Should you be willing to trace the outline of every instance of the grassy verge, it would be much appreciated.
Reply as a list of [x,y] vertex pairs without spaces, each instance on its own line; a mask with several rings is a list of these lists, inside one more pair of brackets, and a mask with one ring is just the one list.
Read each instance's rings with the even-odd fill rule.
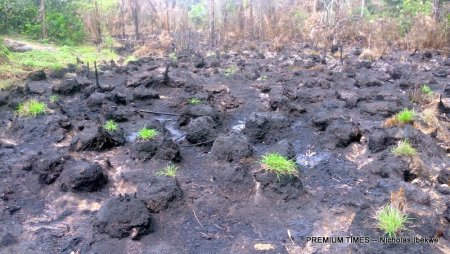
[[11,52],[7,51],[3,52],[2,62],[0,65],[0,89],[16,84],[20,84],[20,80],[24,78],[28,72],[42,69],[47,70],[56,70],[64,68],[69,64],[77,64],[77,58],[86,63],[88,62],[92,63],[95,61],[100,62],[114,60],[118,60],[119,56],[111,50],[107,49],[97,49],[96,47],[83,45],[83,46],[70,47],[66,46],[60,47],[44,45],[43,44],[42,49],[37,49],[27,52]]

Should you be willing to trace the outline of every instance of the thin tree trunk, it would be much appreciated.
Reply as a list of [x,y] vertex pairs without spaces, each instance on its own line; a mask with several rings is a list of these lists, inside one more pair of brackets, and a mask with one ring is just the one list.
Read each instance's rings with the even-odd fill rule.
[[102,34],[100,22],[99,13],[98,4],[96,0],[93,0],[95,9],[94,17],[95,21],[96,36],[95,41],[96,44],[100,44],[102,41]]
[[215,47],[215,0],[210,0],[211,9],[210,32],[210,45],[213,47]]
[[46,18],[45,11],[45,0],[41,0],[40,3],[40,7],[39,9],[41,22],[42,32],[42,37],[43,39],[47,38]]
[[433,12],[432,14],[434,19],[436,23],[439,22],[440,18],[440,1],[438,0],[433,0]]
[[362,0],[361,3],[361,10],[360,17],[362,18],[364,15],[365,1],[366,0]]
[[125,2],[124,1],[126,0],[120,0],[120,13],[121,23],[122,37],[125,37],[125,9],[124,11],[125,6]]
[[130,4],[133,18],[134,22],[135,31],[135,35],[136,39],[140,39],[139,24],[139,5],[138,0],[130,0]]

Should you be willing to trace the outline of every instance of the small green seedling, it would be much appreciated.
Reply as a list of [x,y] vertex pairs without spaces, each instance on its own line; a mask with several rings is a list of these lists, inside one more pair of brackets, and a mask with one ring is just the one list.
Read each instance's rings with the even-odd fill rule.
[[413,156],[417,154],[417,152],[415,148],[411,146],[411,145],[408,140],[401,140],[403,141],[399,141],[396,147],[395,147],[390,151],[396,156]]
[[178,167],[172,164],[169,164],[164,168],[160,170],[155,174],[158,176],[176,177],[176,173],[178,169]]
[[296,162],[285,157],[277,153],[268,153],[262,157],[261,163],[264,169],[268,171],[272,172],[276,174],[279,179],[281,175],[282,176],[286,175],[293,176],[291,175],[297,176],[298,174],[296,163]]
[[31,99],[19,104],[17,111],[17,115],[24,117],[35,117],[39,115],[45,114],[47,110],[48,109],[46,104],[35,99]]
[[171,53],[168,55],[170,59],[174,62],[175,62],[179,59],[178,58],[176,54],[177,53]]
[[52,103],[53,104],[57,102],[59,99],[58,95],[52,95],[49,97],[50,103]]
[[103,127],[105,129],[110,132],[114,132],[114,131],[118,130],[118,124],[113,120],[108,120]]
[[224,71],[226,77],[234,75],[237,71],[237,70],[236,66],[232,65],[225,69],[225,73]]
[[139,130],[138,134],[138,138],[142,140],[150,140],[152,139],[160,133],[155,129],[145,127],[140,130]]
[[198,105],[202,103],[203,102],[199,99],[195,98],[192,98],[188,100],[188,103],[191,105]]
[[397,233],[401,230],[405,229],[405,225],[409,218],[398,209],[389,204],[385,206],[378,212],[377,218],[378,222],[378,227],[382,230],[390,237],[396,236]]
[[415,115],[416,115],[414,110],[410,110],[406,108],[400,112],[396,114],[395,118],[397,122],[405,124],[410,123],[411,123],[414,121]]
[[260,79],[262,81],[266,81],[268,77],[265,75],[263,76],[261,76]]
[[421,90],[423,94],[427,95],[431,95],[433,93],[432,89],[427,85],[425,84],[421,86]]

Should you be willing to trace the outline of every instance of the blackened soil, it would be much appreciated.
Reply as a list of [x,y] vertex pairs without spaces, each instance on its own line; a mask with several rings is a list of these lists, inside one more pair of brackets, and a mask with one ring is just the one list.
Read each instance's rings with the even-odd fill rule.
[[[29,80],[27,86],[0,92],[0,253],[299,253],[449,253],[450,234],[448,217],[449,183],[449,145],[444,133],[450,129],[445,103],[437,104],[439,129],[424,132],[410,125],[383,127],[384,120],[405,108],[413,108],[418,112],[425,110],[425,104],[411,102],[408,95],[422,84],[428,84],[444,101],[449,98],[449,57],[433,52],[433,58],[424,60],[419,53],[399,52],[377,61],[367,61],[350,54],[345,55],[344,66],[336,58],[328,58],[324,65],[315,49],[304,47],[279,53],[248,51],[223,53],[220,58],[208,55],[201,66],[202,57],[190,52],[178,52],[178,60],[145,58],[120,67],[102,66],[97,87],[94,77],[86,77],[86,71],[68,72],[60,79]],[[390,201],[390,193],[405,188],[407,213],[412,219],[400,236],[436,237],[439,244],[320,244],[308,242],[307,236],[368,236],[376,240],[384,234],[377,227],[376,212]],[[268,151],[278,151],[295,159],[299,167],[299,179],[281,179],[263,170],[258,160]],[[15,114],[17,104],[29,98],[35,98],[48,103],[47,115],[22,119]],[[407,137],[419,152],[415,159],[393,157],[390,150],[397,141]],[[159,134],[151,141],[140,140],[137,133],[142,127],[155,128]],[[170,162],[178,167],[176,178],[155,175]],[[102,127],[109,118],[119,123],[119,130],[110,132]],[[269,250],[263,252],[258,244],[270,244]],[[58,95],[58,100],[50,102],[49,95]],[[200,105],[191,105],[195,97]]]

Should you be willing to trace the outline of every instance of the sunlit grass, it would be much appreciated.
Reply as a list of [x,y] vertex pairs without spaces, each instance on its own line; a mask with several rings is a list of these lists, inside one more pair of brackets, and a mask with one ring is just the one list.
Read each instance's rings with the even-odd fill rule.
[[402,140],[398,142],[397,146],[392,149],[391,152],[396,156],[413,156],[417,154],[417,152],[415,148],[411,146],[411,145],[408,140]]
[[405,229],[405,225],[409,218],[398,209],[390,205],[386,205],[378,212],[377,217],[378,223],[378,227],[382,230],[390,237],[394,237],[400,231],[404,229]]
[[410,123],[411,123],[414,121],[415,115],[416,115],[414,110],[410,110],[406,108],[396,114],[395,118],[397,121],[397,122],[405,124]]
[[297,167],[295,161],[289,159],[277,153],[269,153],[265,155],[261,158],[261,163],[264,169],[270,172],[272,172],[276,174],[278,178],[281,176],[286,175],[293,176],[291,175],[297,176],[298,174]]
[[114,131],[118,130],[118,124],[113,120],[109,120],[104,124],[103,128],[110,132],[114,132]]
[[149,128],[147,128],[146,127],[139,130],[138,134],[138,138],[142,140],[150,140],[152,139],[160,133],[155,129]]
[[17,111],[17,114],[22,117],[35,117],[39,115],[45,114],[47,110],[48,109],[46,104],[35,99],[31,99],[19,104]]
[[176,173],[178,169],[178,167],[173,164],[169,164],[164,168],[160,170],[155,174],[158,176],[176,177]]
[[188,100],[188,103],[191,105],[198,105],[202,103],[203,102],[199,99],[195,98],[192,98]]

